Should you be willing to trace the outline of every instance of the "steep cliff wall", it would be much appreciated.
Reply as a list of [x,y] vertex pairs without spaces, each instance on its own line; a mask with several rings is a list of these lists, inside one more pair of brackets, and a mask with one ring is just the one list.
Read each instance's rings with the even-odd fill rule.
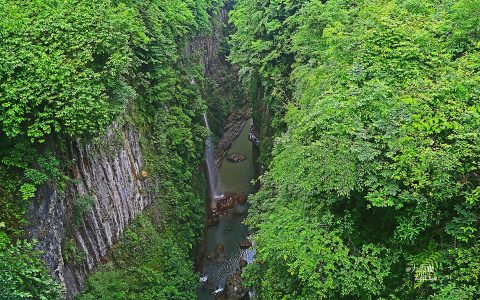
[[201,61],[204,66],[205,76],[203,96],[208,107],[207,111],[209,118],[212,132],[218,137],[221,137],[227,129],[223,127],[231,122],[227,120],[232,112],[242,110],[247,104],[247,98],[238,75],[238,67],[227,60],[230,53],[230,47],[228,41],[232,28],[229,22],[229,11],[233,8],[234,0],[226,1],[224,6],[219,12],[218,16],[213,20],[211,32],[207,35],[201,36],[194,41],[187,50],[193,53],[201,54],[197,59]]
[[[153,201],[148,187],[148,179],[142,176],[143,163],[139,140],[139,133],[131,125],[123,126],[113,125],[98,143],[82,146],[77,142],[70,143],[68,152],[71,176],[75,181],[60,193],[52,184],[42,187],[29,210],[29,223],[28,234],[39,241],[38,248],[44,252],[44,259],[51,271],[61,282],[65,289],[67,298],[70,298],[81,290],[88,274],[107,254],[112,245],[121,235],[127,223],[145,209]],[[75,201],[81,197],[86,198],[88,211],[84,213]]]
[[[43,252],[43,257],[51,274],[61,282],[68,300],[83,291],[89,280],[89,274],[102,265],[115,260],[113,247],[121,243],[126,226],[154,203],[161,203],[155,208],[159,213],[159,227],[175,228],[174,222],[183,223],[186,230],[196,226],[186,225],[184,218],[201,228],[203,216],[195,210],[188,210],[188,206],[203,200],[199,187],[194,186],[200,169],[204,132],[202,120],[203,102],[209,103],[209,110],[217,101],[232,103],[234,96],[229,95],[232,84],[221,84],[232,79],[221,74],[231,74],[231,67],[226,61],[226,54],[220,50],[220,43],[224,42],[229,3],[213,19],[212,31],[197,37],[185,48],[184,55],[175,66],[168,66],[181,86],[185,95],[167,90],[164,102],[156,106],[140,101],[133,104],[140,130],[130,123],[126,124],[119,122],[112,124],[104,135],[85,145],[79,141],[68,142],[65,148],[60,151],[70,179],[65,187],[51,183],[41,187],[29,208],[27,233],[30,238],[39,241],[37,248]],[[211,90],[200,91],[202,84],[195,85],[191,78],[215,83]],[[178,238],[183,244],[194,243],[199,234],[188,232],[188,237]],[[203,74],[198,75],[193,70],[203,67]],[[169,85],[160,85],[159,89],[164,89]],[[218,97],[210,97],[219,90]],[[231,98],[223,100],[227,94]],[[192,215],[199,216],[197,221]],[[233,79],[236,86],[236,75]],[[113,262],[114,268],[119,267]]]

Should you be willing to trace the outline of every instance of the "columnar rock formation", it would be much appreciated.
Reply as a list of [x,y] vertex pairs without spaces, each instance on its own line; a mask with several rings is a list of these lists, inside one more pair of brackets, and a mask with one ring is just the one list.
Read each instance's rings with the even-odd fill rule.
[[[105,257],[113,244],[121,235],[126,225],[151,203],[153,197],[149,194],[147,174],[143,169],[143,160],[137,131],[129,126],[121,128],[114,125],[97,145],[80,146],[78,142],[72,142],[69,146],[70,175],[74,179],[63,192],[57,187],[46,185],[39,191],[38,196],[30,207],[28,234],[39,241],[38,248],[44,251],[44,258],[49,268],[55,277],[59,278],[66,291],[67,298],[71,298],[82,289],[88,273]],[[76,201],[81,197],[92,199],[87,212],[79,216]],[[74,247],[73,252],[79,259],[67,259],[65,252],[73,249],[66,249],[66,243]]]

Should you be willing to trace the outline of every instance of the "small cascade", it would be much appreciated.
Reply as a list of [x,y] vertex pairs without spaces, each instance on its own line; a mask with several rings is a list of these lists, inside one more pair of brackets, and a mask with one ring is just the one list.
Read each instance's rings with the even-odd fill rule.
[[260,143],[259,136],[258,132],[255,126],[253,125],[252,125],[249,131],[249,134],[248,139],[257,147],[259,147]]
[[205,162],[207,169],[208,180],[209,196],[211,200],[213,206],[215,200],[223,196],[218,194],[216,189],[217,181],[217,170],[215,164],[215,149],[211,132],[208,120],[206,113],[204,113],[204,119],[206,128],[209,130],[209,133],[205,143],[206,144],[205,153]]

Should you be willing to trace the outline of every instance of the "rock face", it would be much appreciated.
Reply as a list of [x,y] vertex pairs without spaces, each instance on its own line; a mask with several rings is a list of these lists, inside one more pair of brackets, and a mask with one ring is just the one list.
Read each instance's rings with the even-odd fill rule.
[[[87,276],[97,264],[104,260],[113,243],[121,236],[127,223],[138,215],[152,202],[153,196],[148,193],[148,173],[144,170],[138,132],[130,126],[119,126],[114,124],[97,145],[80,146],[78,141],[70,143],[66,161],[72,162],[70,168],[71,176],[75,180],[62,191],[50,184],[40,188],[36,198],[29,208],[29,226],[26,231],[29,237],[39,240],[38,248],[44,252],[44,259],[53,276],[59,279],[65,290],[66,298],[70,299],[83,288]],[[62,246],[67,242],[76,246],[76,254],[82,259],[69,259]],[[89,210],[78,216],[76,203],[81,198],[90,200]]]
[[249,130],[249,134],[248,138],[252,143],[254,145],[258,148],[260,145],[259,135],[258,131],[254,125],[252,125],[252,126]]
[[251,117],[252,111],[248,105],[243,108],[231,114],[228,118],[226,122],[225,126],[223,130],[223,135],[218,144],[216,154],[216,164],[218,168],[221,164],[225,154],[231,147],[234,142],[240,134],[246,121]]

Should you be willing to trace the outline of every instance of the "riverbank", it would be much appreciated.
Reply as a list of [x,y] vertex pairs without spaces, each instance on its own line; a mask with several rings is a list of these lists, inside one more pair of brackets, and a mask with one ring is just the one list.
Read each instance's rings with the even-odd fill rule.
[[252,112],[251,108],[247,105],[230,114],[225,123],[223,130],[223,134],[218,143],[215,153],[215,164],[218,169],[223,162],[226,154],[230,149],[235,141],[239,136],[244,128],[246,121],[250,119]]

